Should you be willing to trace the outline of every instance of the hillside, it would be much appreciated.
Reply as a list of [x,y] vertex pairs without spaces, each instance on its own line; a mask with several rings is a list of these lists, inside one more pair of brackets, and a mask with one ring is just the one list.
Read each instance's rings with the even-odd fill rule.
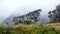
[[[51,23],[49,24],[34,24],[26,25],[24,24],[14,25],[6,27],[4,26],[5,27],[1,26],[0,27],[0,34],[3,32],[3,34],[5,33],[10,34],[60,34],[60,23]],[[2,31],[2,32],[1,33],[1,31]],[[4,31],[5,31],[5,32],[4,33]]]

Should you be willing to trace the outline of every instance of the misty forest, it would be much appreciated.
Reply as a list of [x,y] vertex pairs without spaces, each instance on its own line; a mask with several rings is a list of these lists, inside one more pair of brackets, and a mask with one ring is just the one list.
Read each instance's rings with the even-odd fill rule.
[[[37,9],[33,11],[28,13],[28,14],[25,15],[21,15],[21,16],[16,16],[13,19],[14,24],[18,25],[17,24],[32,24],[32,23],[36,23],[37,24],[37,22],[42,23],[42,22],[40,22],[40,20],[39,20],[40,17],[39,17],[41,12],[43,12],[42,9]],[[49,21],[47,21],[48,23],[57,23],[57,22],[60,22],[60,5],[56,6],[56,9],[53,10],[48,12],[48,16],[51,19]],[[43,21],[44,22],[44,21]],[[8,23],[8,22],[7,23]]]
[[48,21],[44,21],[44,19],[45,15],[42,20],[40,16],[43,15],[41,13],[43,12],[41,8],[34,10],[33,10],[30,12],[26,14],[17,16],[12,16],[14,17],[4,20],[3,22],[0,26],[0,34],[60,34],[60,5],[59,3],[56,7],[55,5],[55,9],[53,10],[48,11],[48,15],[47,15],[49,19]]

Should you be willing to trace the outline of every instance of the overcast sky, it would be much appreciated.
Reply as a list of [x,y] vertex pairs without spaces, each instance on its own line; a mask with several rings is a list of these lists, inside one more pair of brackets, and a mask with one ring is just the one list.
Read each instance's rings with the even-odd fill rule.
[[59,0],[0,0],[0,24],[2,21],[3,20],[9,16],[14,12],[17,13],[17,12],[21,14],[28,13],[30,11],[31,11],[35,9],[42,9],[43,13],[42,11],[42,14],[47,14],[48,11],[55,9],[55,6],[59,4],[60,4]]

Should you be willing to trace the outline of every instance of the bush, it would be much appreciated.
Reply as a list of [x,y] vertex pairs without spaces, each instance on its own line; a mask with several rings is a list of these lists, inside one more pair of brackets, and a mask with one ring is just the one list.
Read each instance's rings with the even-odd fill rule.
[[34,23],[30,20],[25,20],[21,21],[15,21],[15,25],[22,24],[29,24],[27,25]]
[[23,23],[25,24],[29,24],[27,25],[34,23],[30,20],[24,20]]

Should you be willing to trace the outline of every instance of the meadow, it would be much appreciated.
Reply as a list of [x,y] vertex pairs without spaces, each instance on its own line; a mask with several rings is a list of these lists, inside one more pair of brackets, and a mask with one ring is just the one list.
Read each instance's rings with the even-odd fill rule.
[[60,23],[51,23],[49,24],[29,24],[31,25],[22,24],[10,26],[0,26],[0,34],[60,34]]

